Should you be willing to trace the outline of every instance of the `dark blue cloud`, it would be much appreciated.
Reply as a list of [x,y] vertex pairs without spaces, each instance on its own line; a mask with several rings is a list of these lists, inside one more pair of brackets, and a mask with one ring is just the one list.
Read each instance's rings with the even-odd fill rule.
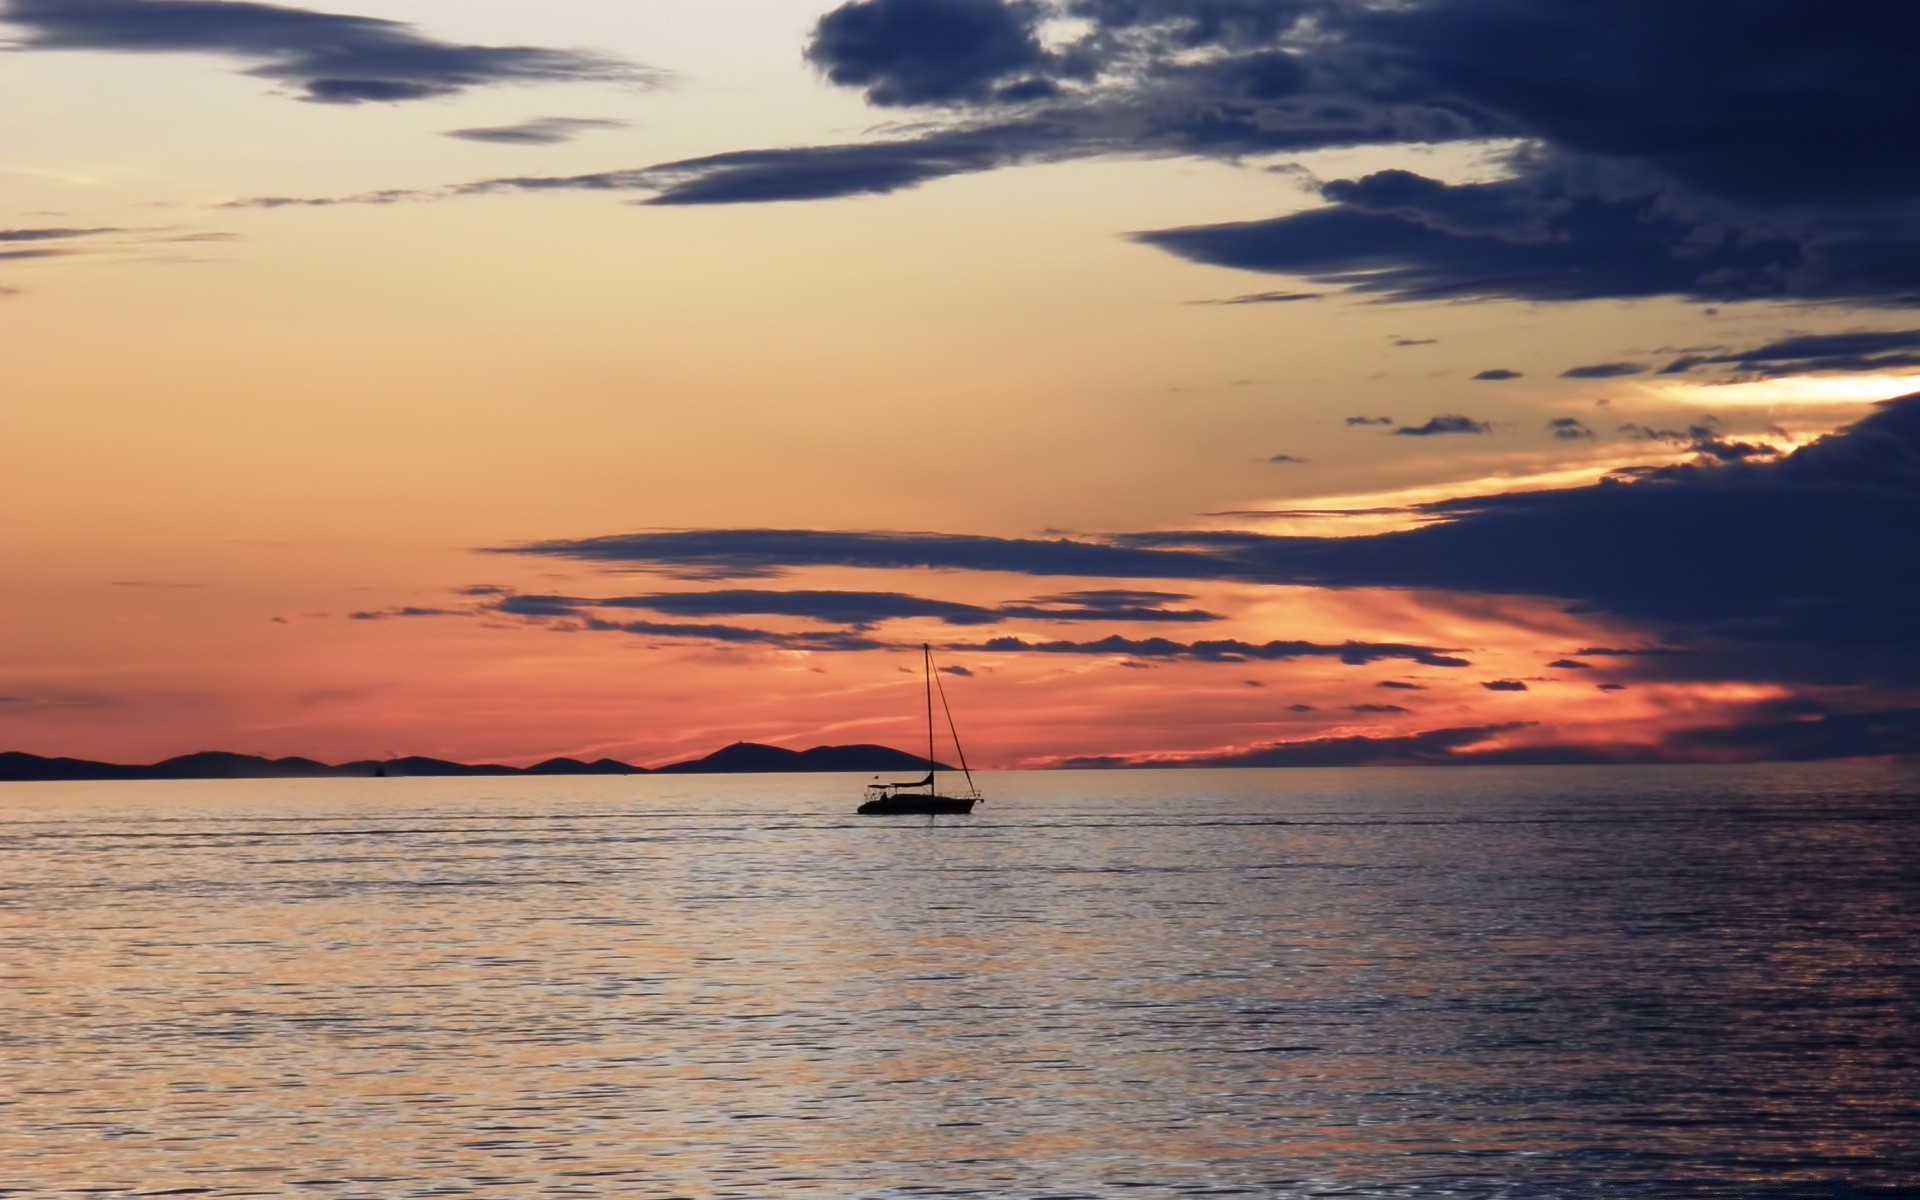
[[1493,368],[1478,372],[1472,378],[1477,381],[1506,381],[1522,377],[1523,373],[1505,368]]
[[[1774,461],[1702,461],[1629,479],[1550,491],[1511,493],[1424,506],[1425,524],[1395,532],[1343,538],[1284,537],[1231,531],[1171,531],[1070,539],[1013,539],[937,534],[755,530],[681,531],[535,543],[504,552],[661,570],[694,577],[749,577],[808,567],[925,568],[1103,579],[1211,580],[1332,587],[1389,587],[1556,598],[1579,610],[1606,613],[1688,639],[1687,659],[1659,665],[1674,646],[1642,646],[1634,655],[1642,670],[1703,671],[1739,678],[1820,680],[1831,683],[1920,680],[1920,545],[1910,533],[1920,526],[1920,399],[1919,395],[1884,404],[1862,422]],[[1577,657],[1603,656],[1609,647],[1590,647]],[[1145,658],[1152,651],[1113,648]]]
[[324,103],[396,102],[442,96],[493,83],[599,80],[633,83],[650,79],[649,73],[602,55],[519,46],[477,46],[436,40],[401,22],[237,0],[5,0],[0,17],[27,32],[16,48],[28,50],[213,54],[253,63],[250,74],[293,84],[308,101]]
[[1293,641],[1251,643],[1235,639],[1218,639],[1184,643],[1162,638],[1135,639],[1115,635],[1092,641],[1065,641],[1031,642],[1015,637],[997,637],[982,643],[958,643],[947,646],[949,651],[1083,655],[1127,655],[1135,659],[1213,662],[1284,661],[1312,658],[1332,658],[1348,665],[1364,665],[1379,661],[1402,660],[1438,667],[1467,667],[1472,663],[1437,648],[1397,643],[1348,642],[1333,644]]
[[1347,711],[1359,714],[1401,714],[1413,711],[1403,706],[1394,704],[1364,703],[1347,706]]
[[525,618],[565,618],[602,610],[644,610],[676,617],[782,616],[842,625],[863,631],[890,620],[924,618],[955,626],[993,625],[1016,619],[1071,623],[1098,622],[1205,623],[1222,619],[1212,612],[1169,606],[1189,598],[1186,594],[1125,589],[1083,590],[990,606],[939,600],[895,592],[858,591],[726,589],[599,597],[491,593],[493,611]]
[[564,539],[493,548],[492,552],[644,566],[684,579],[768,578],[801,568],[838,566],[877,569],[931,569],[1110,579],[1204,579],[1214,577],[1213,557],[1206,552],[1165,550],[1066,538],[1018,539],[933,533],[745,529],[660,531],[582,539]]
[[1607,379],[1644,374],[1648,369],[1647,365],[1628,362],[1607,362],[1572,367],[1563,371],[1560,377],[1570,379]]
[[1392,417],[1384,417],[1350,416],[1344,419],[1346,425],[1352,427],[1381,426],[1394,424]]
[[1883,330],[1786,337],[1745,351],[1710,354],[1687,354],[1663,366],[1661,374],[1681,374],[1706,365],[1728,365],[1744,373],[1778,375],[1822,371],[1866,371],[1903,369],[1920,366],[1920,330]]
[[[1457,751],[1489,741],[1502,734],[1526,728],[1528,724],[1517,722],[1479,726],[1448,728],[1395,737],[1353,736],[1274,744],[1249,751],[1189,760],[1176,765],[1199,767],[1333,767],[1435,764],[1447,761]],[[1071,761],[1062,765],[1072,767],[1081,764]]]
[[629,123],[620,120],[593,118],[541,117],[510,125],[462,128],[448,131],[443,136],[464,140],[494,144],[540,146],[559,144],[571,141],[581,133],[623,127]]
[[356,621],[380,621],[398,619],[463,615],[456,610],[435,607],[417,606],[401,606],[385,609],[356,611],[349,614],[349,619]]
[[1245,294],[1225,299],[1192,301],[1188,303],[1199,305],[1234,306],[1269,304],[1283,304],[1317,300],[1323,298],[1321,293],[1284,291],[1266,291],[1255,293]]
[[1440,435],[1483,435],[1491,433],[1491,427],[1488,423],[1456,414],[1436,416],[1417,426],[1403,426],[1392,431],[1399,436],[1425,437]]
[[869,102],[882,106],[1040,98],[1053,93],[1045,79],[1050,57],[1040,43],[1037,28],[1044,11],[1038,3],[1004,0],[853,0],[819,19],[805,56],[834,83],[864,89]]
[[1481,686],[1486,690],[1498,692],[1524,692],[1529,690],[1528,686],[1524,681],[1509,679],[1482,681]]
[[[1199,263],[1300,276],[1399,301],[1474,297],[1551,301],[1679,295],[1708,300],[1777,298],[1848,299],[1901,304],[1920,297],[1920,227],[1843,239],[1767,222],[1737,220],[1729,213],[1676,206],[1660,193],[1587,194],[1544,165],[1530,174],[1488,183],[1446,186],[1430,179],[1426,206],[1378,204],[1371,192],[1326,185],[1331,205],[1271,219],[1135,233],[1135,239]],[[1880,266],[1864,251],[1868,241],[1877,241]]]
[[1594,431],[1577,418],[1567,417],[1549,419],[1547,426],[1548,430],[1555,439],[1566,441],[1591,440],[1596,436]]
[[[889,193],[964,172],[1098,155],[1186,155],[1228,160],[1325,148],[1506,140],[1505,178],[1455,185],[1393,169],[1322,184],[1325,206],[1268,220],[1145,231],[1136,240],[1197,262],[1308,278],[1384,299],[1508,298],[1544,302],[1674,295],[1712,302],[1763,299],[1920,305],[1920,158],[1901,151],[1920,142],[1920,83],[1907,65],[1920,48],[1920,27],[1905,0],[1856,0],[1810,20],[1803,0],[1630,0],[1609,4],[1567,0],[852,0],[819,19],[806,54],[831,79],[883,106],[940,105],[940,122],[872,143],[752,150],[594,175],[488,181],[435,196],[524,187],[634,190],[667,205],[788,201]],[[606,64],[554,60],[552,51],[445,46],[392,23],[209,0],[12,0],[10,12],[28,15],[29,43],[200,49],[263,60],[258,70],[296,80],[316,99],[369,99],[505,78],[591,75]]]

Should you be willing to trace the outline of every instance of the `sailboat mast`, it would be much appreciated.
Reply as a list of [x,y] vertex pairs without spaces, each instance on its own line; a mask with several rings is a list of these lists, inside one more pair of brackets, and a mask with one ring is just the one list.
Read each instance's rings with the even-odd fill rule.
[[934,753],[934,727],[932,705],[933,691],[930,644],[923,642],[923,671],[926,691],[928,780],[930,794],[937,794],[937,785],[935,777],[937,771]]

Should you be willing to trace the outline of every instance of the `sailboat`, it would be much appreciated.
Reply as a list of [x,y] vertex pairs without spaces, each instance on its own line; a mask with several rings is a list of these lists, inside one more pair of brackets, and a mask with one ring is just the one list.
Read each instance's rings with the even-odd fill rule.
[[[927,756],[928,774],[921,780],[868,784],[869,797],[856,811],[861,815],[927,815],[968,814],[982,798],[971,776],[944,691],[932,664],[930,645],[923,644],[923,669],[925,680],[928,741]],[[966,783],[965,790],[953,789],[955,794],[941,794],[937,780],[939,768],[934,752],[933,700],[936,687]]]

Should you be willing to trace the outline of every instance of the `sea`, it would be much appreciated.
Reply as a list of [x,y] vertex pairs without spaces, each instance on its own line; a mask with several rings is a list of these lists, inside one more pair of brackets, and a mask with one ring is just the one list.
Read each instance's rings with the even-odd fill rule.
[[984,775],[987,802],[969,818],[858,818],[859,775],[0,784],[0,1195],[34,1197],[1220,1197],[1908,1197],[1920,1195],[1920,766],[1876,765],[1051,772]]

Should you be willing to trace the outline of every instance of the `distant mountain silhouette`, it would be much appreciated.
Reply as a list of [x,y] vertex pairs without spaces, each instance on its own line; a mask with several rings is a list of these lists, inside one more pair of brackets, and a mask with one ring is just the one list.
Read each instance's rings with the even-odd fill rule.
[[[61,757],[46,757],[18,752],[0,752],[0,782],[389,777],[564,776],[647,774],[649,769],[605,758],[589,762],[571,758],[553,758],[525,768],[494,764],[469,764],[418,756],[331,765],[303,757],[274,758],[218,751],[201,751],[146,765],[127,765]],[[664,773],[925,772],[927,759],[879,745],[821,746],[801,752],[741,741],[702,758],[657,768]]]
[[[800,751],[747,742],[738,742],[701,758],[656,768],[658,773],[774,773],[807,772],[926,772],[927,758],[878,745],[822,746]],[[939,764],[940,769],[953,770],[944,764]]]

